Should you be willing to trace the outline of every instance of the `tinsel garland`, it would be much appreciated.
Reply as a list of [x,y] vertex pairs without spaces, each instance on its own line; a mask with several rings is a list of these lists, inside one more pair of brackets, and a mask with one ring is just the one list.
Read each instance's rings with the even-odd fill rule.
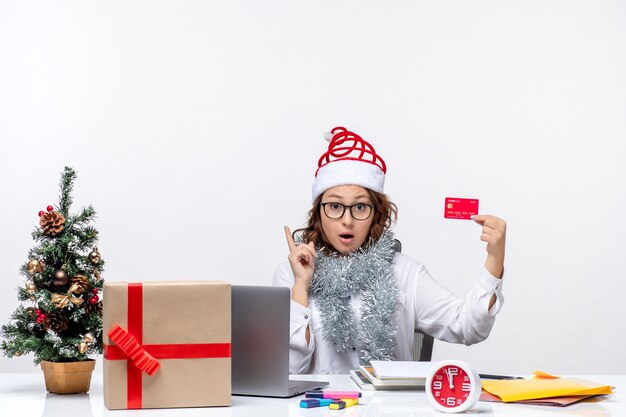
[[[367,247],[344,255],[338,253],[326,254],[324,248],[318,248],[314,275],[308,292],[319,308],[323,327],[323,338],[332,344],[337,352],[342,352],[358,348],[360,364],[367,365],[372,360],[393,360],[395,356],[397,325],[396,311],[399,294],[394,275],[392,261],[395,254],[395,242],[392,233],[388,231]],[[356,292],[360,293],[361,297],[360,323],[356,323],[355,314],[350,304],[351,294]]]

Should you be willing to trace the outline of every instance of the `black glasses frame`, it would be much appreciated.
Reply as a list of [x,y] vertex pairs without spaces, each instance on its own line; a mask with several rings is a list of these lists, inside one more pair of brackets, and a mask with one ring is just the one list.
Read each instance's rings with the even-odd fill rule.
[[[351,205],[346,205],[336,202],[327,202],[325,203],[320,203],[323,209],[324,214],[329,218],[334,220],[342,218],[344,216],[346,209],[349,209],[350,214],[353,219],[359,221],[364,221],[370,218],[375,208],[372,204],[358,203]],[[353,212],[353,208],[356,206],[365,206],[370,207],[370,211],[367,217],[363,219],[356,218]],[[342,210],[341,214],[337,217],[332,217],[327,214],[325,206],[329,204],[336,204],[342,206]]]

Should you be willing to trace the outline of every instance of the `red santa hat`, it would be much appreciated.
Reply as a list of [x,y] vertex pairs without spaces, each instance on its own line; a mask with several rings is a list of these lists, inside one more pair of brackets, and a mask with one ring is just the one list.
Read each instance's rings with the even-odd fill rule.
[[363,139],[357,134],[342,127],[336,127],[325,134],[326,140],[330,141],[328,149],[321,157],[318,162],[318,166],[312,188],[312,202],[327,190],[333,187],[341,185],[357,185],[383,194],[386,169],[386,165],[384,161],[375,151],[372,145]]

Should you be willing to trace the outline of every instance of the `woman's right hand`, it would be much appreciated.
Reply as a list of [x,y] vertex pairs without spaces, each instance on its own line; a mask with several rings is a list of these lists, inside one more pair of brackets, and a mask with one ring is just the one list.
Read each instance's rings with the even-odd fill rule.
[[[295,279],[291,294],[292,300],[300,304],[305,307],[309,307],[308,291],[314,271],[315,259],[317,256],[313,242],[305,244],[296,245],[293,238],[289,227],[285,225],[284,229],[290,253],[288,257]],[[311,338],[309,326],[306,327],[305,338],[308,346]]]
[[294,285],[302,285],[308,289],[314,272],[315,259],[317,256],[314,243],[312,242],[305,244],[296,245],[293,238],[290,230],[288,226],[285,226],[284,229],[290,253],[288,257],[295,279]]

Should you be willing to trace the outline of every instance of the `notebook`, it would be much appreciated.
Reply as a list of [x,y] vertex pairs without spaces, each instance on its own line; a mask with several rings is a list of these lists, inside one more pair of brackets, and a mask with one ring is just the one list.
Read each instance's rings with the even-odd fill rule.
[[433,363],[429,361],[424,361],[420,362],[416,361],[382,361],[372,360],[371,363],[375,376],[382,380],[391,379],[397,380],[406,379],[414,380],[417,379],[421,379],[424,384],[427,376],[433,365]]
[[232,285],[232,395],[277,397],[289,397],[327,386],[329,382],[317,381],[295,381],[289,379],[289,337],[290,315],[290,289],[283,287],[255,286],[246,286]]

